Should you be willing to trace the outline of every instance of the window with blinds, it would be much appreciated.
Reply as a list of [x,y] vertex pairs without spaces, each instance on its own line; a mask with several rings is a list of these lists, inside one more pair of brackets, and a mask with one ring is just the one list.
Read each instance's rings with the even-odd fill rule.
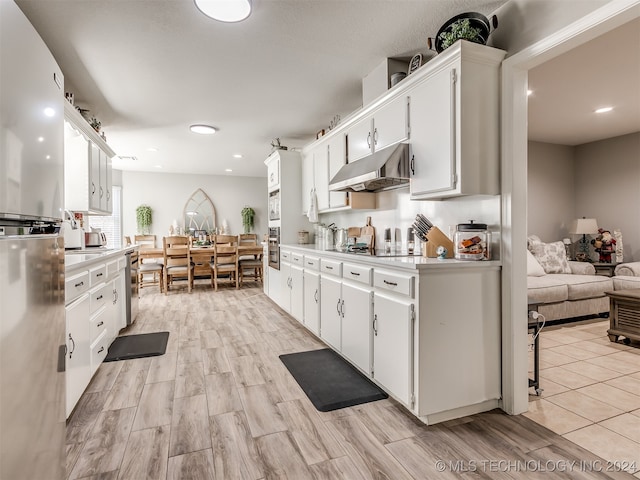
[[122,207],[121,209],[122,190],[121,186],[112,186],[113,202],[113,208],[111,216],[89,216],[89,226],[98,229],[105,234],[107,241],[107,248],[120,248],[123,242],[122,229]]

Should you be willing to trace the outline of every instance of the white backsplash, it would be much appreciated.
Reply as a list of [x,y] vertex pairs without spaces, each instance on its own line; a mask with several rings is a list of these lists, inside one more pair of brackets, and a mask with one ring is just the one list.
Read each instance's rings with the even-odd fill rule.
[[[411,201],[408,188],[376,193],[376,210],[354,210],[320,214],[319,219],[320,223],[327,225],[334,223],[340,228],[364,226],[366,222],[366,217],[370,215],[372,224],[376,230],[376,246],[381,248],[384,244],[384,231],[386,227],[396,231],[396,242],[400,243],[402,250],[406,248],[407,230],[414,221],[416,214],[420,213],[424,215],[446,235],[452,239],[457,223],[468,223],[470,219],[478,223],[486,223],[492,235],[491,255],[493,259],[499,259],[501,195],[489,196],[468,196],[439,201]],[[417,241],[415,248],[419,248]]]

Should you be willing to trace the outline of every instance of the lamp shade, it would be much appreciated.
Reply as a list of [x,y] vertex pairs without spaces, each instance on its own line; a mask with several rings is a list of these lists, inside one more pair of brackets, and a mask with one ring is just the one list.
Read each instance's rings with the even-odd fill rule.
[[570,234],[581,234],[579,235],[593,234],[598,232],[598,227],[596,219],[590,218],[581,218],[573,221],[569,231]]

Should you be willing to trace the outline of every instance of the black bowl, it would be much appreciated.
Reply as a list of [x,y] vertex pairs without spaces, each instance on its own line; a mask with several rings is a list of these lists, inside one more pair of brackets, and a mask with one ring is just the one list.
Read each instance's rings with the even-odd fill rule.
[[[480,30],[480,35],[483,41],[478,43],[486,44],[491,28],[491,24],[488,18],[482,14],[477,12],[466,12],[453,17],[443,24],[436,36],[434,40],[436,52],[440,54],[444,49],[442,45],[443,41],[440,37],[442,33],[451,31],[453,25],[459,20],[468,19],[472,27]],[[494,15],[492,19],[494,28],[497,28],[497,17]]]

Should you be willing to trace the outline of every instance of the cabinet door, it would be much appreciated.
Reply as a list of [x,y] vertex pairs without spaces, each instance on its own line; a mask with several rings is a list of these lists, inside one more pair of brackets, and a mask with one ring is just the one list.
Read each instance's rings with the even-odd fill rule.
[[348,131],[348,153],[347,151],[348,162],[352,162],[357,160],[372,153],[373,151],[372,124],[372,117],[366,117],[353,125]]
[[94,210],[100,210],[100,148],[92,142],[89,142],[89,209]]
[[456,93],[455,68],[448,68],[441,71],[428,79],[410,92],[412,160],[412,173],[410,188],[412,198],[418,198],[422,195],[453,190],[456,186]]
[[64,202],[65,208],[75,211],[86,211],[91,194],[90,171],[90,165],[89,154],[91,149],[90,142],[69,123],[65,121],[64,150],[64,170],[65,180],[64,184],[65,194]]
[[66,413],[67,419],[89,383],[91,377],[90,366],[90,326],[89,322],[90,308],[89,294],[85,294],[66,307],[66,344],[67,348],[66,359]]
[[112,177],[112,159],[106,155],[106,213],[112,213],[113,209],[113,200]]
[[311,151],[302,157],[302,177],[301,186],[302,190],[301,194],[302,198],[302,213],[306,215],[308,213],[310,205],[310,196],[315,184],[314,183],[314,169],[313,152]]
[[304,286],[303,275],[303,269],[292,264],[290,272],[290,291],[291,299],[290,297],[291,312],[292,316],[302,323],[304,319],[303,300],[303,290]]
[[329,177],[329,169],[328,148],[326,143],[323,143],[313,150],[314,162],[314,178],[318,210],[321,211],[329,209],[329,191],[328,187]]
[[[342,166],[346,164],[346,139],[344,135],[340,133],[329,141],[328,149],[329,165],[329,173],[328,177],[329,181],[335,176]],[[329,192],[329,207],[332,208],[342,207],[347,205],[347,192]]]
[[271,161],[267,166],[268,188],[270,191],[272,187],[276,187],[280,181],[279,174],[279,168],[280,166],[279,161],[279,157],[273,157]]
[[[284,263],[283,264],[281,260],[280,269],[280,275],[279,279],[280,283],[280,293],[279,298],[280,300],[279,305],[287,312],[291,313],[291,289],[290,285],[291,277],[290,278],[291,265],[288,263]],[[282,255],[281,258],[282,261]]]
[[412,394],[413,362],[413,316],[414,304],[381,295],[376,292],[374,296],[373,347],[373,377],[398,399],[409,406]]
[[342,288],[342,354],[368,375],[371,371],[371,357],[370,359],[372,336],[372,310],[371,289],[358,287],[343,283]]
[[374,150],[379,150],[385,147],[402,141],[408,139],[408,100],[406,96],[400,96],[384,106],[374,114],[373,133],[372,135],[373,139]]
[[304,270],[303,274],[304,308],[304,324],[308,329],[317,335],[320,333],[320,277],[318,273],[313,271]]
[[321,282],[321,306],[320,310],[321,314],[321,338],[339,352],[341,349],[341,314],[340,310],[341,304],[341,283],[340,279],[325,275],[321,275],[320,284]]
[[106,213],[108,204],[107,197],[107,157],[105,153],[101,150],[99,150],[99,168],[100,170],[99,175],[100,181],[99,192],[100,210]]

